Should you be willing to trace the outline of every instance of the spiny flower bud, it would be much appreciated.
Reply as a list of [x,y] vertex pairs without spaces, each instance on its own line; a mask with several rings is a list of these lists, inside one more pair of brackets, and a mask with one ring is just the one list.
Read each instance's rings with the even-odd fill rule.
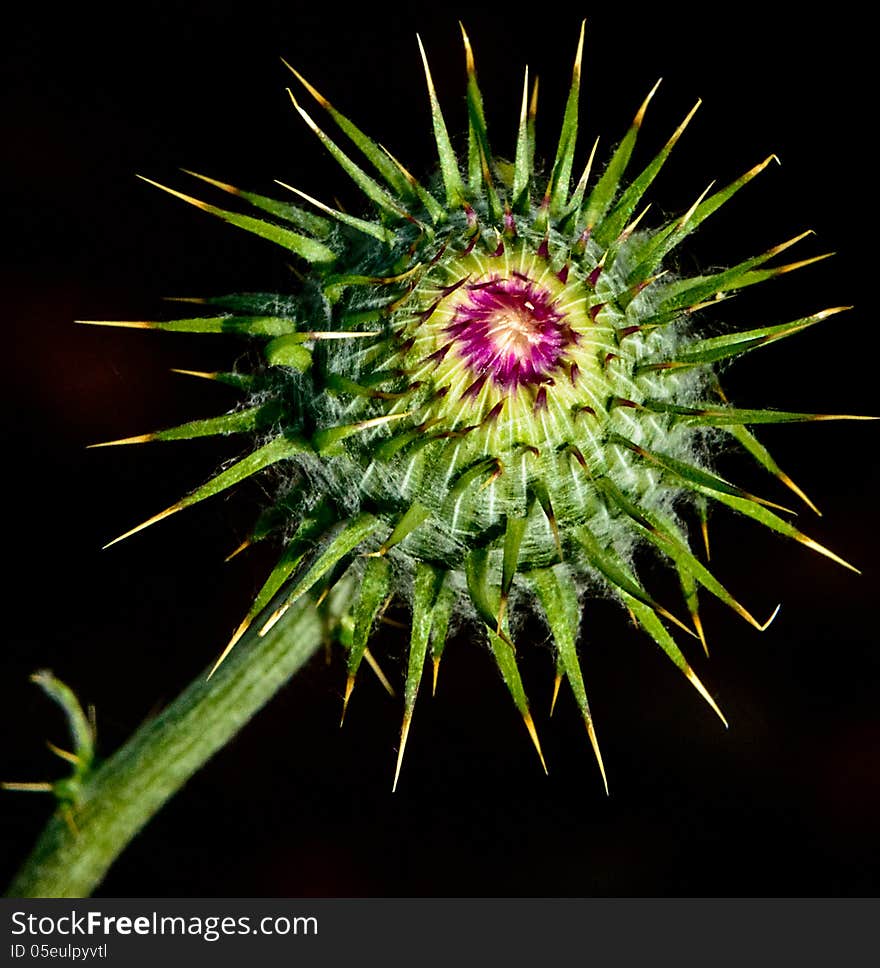
[[[194,176],[263,213],[250,216],[165,191],[284,248],[304,266],[297,291],[200,298],[201,315],[167,321],[110,324],[180,332],[238,334],[259,345],[263,362],[251,372],[199,374],[240,387],[248,401],[233,413],[114,443],[245,433],[256,441],[248,454],[131,533],[277,464],[286,469],[279,500],[259,518],[248,544],[274,536],[284,540],[281,556],[217,664],[252,625],[264,635],[302,595],[321,601],[345,574],[356,577],[356,593],[339,628],[348,656],[347,704],[378,618],[394,596],[408,602],[412,619],[395,787],[429,649],[436,672],[452,622],[462,616],[480,628],[543,763],[538,737],[518,668],[514,616],[536,608],[550,629],[557,656],[557,685],[567,679],[582,714],[604,781],[605,775],[576,649],[584,601],[600,595],[618,600],[725,721],[675,641],[670,627],[705,644],[698,609],[698,588],[715,596],[758,630],[766,628],[721,584],[691,545],[686,520],[694,515],[705,533],[706,507],[721,504],[850,568],[791,524],[784,509],[725,480],[713,469],[712,449],[731,439],[809,504],[748,427],[760,424],[857,417],[732,408],[719,387],[715,365],[808,328],[843,308],[709,337],[699,335],[698,312],[735,292],[822,259],[775,260],[807,232],[724,270],[686,277],[670,271],[675,250],[709,217],[771,162],[769,157],[725,187],[703,193],[685,213],[651,226],[644,219],[646,193],[693,116],[696,105],[644,169],[627,181],[628,164],[655,85],[601,174],[593,173],[594,145],[581,176],[574,182],[583,27],[556,152],[545,176],[534,165],[537,94],[526,73],[513,161],[502,161],[491,150],[471,46],[465,33],[468,127],[467,158],[455,154],[421,43],[439,165],[437,179],[423,185],[295,71],[294,75],[351,143],[341,148],[291,95],[294,108],[364,195],[373,217],[345,213],[285,184],[308,208],[254,194],[201,175]],[[657,550],[680,578],[687,618],[652,597],[634,563],[644,546]]]

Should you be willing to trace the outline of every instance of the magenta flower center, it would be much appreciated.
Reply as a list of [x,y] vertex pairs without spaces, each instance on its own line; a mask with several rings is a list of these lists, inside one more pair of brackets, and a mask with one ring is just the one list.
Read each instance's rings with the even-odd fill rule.
[[515,273],[505,278],[499,277],[467,287],[466,297],[457,307],[452,321],[444,330],[452,338],[459,355],[470,369],[483,378],[490,377],[499,387],[514,389],[522,385],[549,382],[552,373],[560,367],[566,347],[576,342],[576,335],[567,324],[564,313],[555,302],[552,294],[523,275]]

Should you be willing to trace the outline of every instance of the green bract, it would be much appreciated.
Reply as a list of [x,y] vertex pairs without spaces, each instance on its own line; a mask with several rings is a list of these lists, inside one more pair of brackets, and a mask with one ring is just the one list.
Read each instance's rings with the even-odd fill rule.
[[[271,465],[283,465],[285,482],[274,505],[259,518],[249,542],[283,538],[281,557],[217,664],[253,623],[264,635],[302,595],[322,596],[348,572],[358,588],[339,635],[348,650],[347,704],[359,669],[377,619],[394,595],[408,601],[413,616],[397,776],[428,651],[436,672],[451,623],[462,615],[480,627],[540,756],[540,746],[517,664],[514,618],[534,606],[547,622],[557,651],[557,682],[569,681],[605,779],[576,649],[584,598],[600,595],[615,597],[722,716],[673,639],[669,626],[704,641],[697,605],[698,587],[717,597],[755,627],[764,628],[727,590],[691,548],[686,518],[704,522],[708,504],[722,504],[851,568],[794,527],[779,507],[724,480],[712,467],[712,448],[732,438],[808,503],[747,427],[754,424],[829,419],[833,416],[733,408],[726,403],[712,365],[809,327],[844,307],[702,339],[694,317],[729,294],[808,264],[823,256],[782,264],[775,258],[804,237],[800,235],[723,271],[683,278],[671,271],[671,255],[696,228],[769,164],[772,156],[669,221],[650,227],[643,198],[696,110],[692,109],[651,162],[631,179],[626,171],[653,89],[600,175],[593,172],[594,145],[582,174],[575,172],[582,31],[556,154],[541,177],[534,164],[537,94],[526,74],[513,160],[501,160],[491,148],[470,45],[466,34],[468,157],[456,157],[423,54],[440,174],[422,184],[295,72],[300,83],[346,137],[343,149],[291,95],[296,110],[362,192],[370,213],[344,213],[286,185],[308,208],[246,192],[201,175],[195,176],[258,210],[248,216],[164,190],[290,251],[303,264],[302,283],[292,292],[199,298],[200,316],[166,321],[107,324],[183,332],[232,334],[258,342],[264,363],[252,372],[200,374],[241,388],[246,403],[233,413],[114,443],[245,433],[255,440],[248,454],[139,528],[222,491]],[[635,552],[653,547],[680,576],[685,619],[651,597],[635,568]]]

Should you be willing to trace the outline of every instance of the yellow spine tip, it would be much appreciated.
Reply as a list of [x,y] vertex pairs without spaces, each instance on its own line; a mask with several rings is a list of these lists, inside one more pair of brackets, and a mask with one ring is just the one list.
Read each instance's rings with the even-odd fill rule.
[[535,119],[537,112],[539,85],[539,77],[536,75],[533,82],[532,91],[529,107],[529,119],[533,121]]
[[548,771],[543,755],[535,726],[530,713],[526,710],[523,714],[523,719],[541,763],[541,765],[546,775]]
[[786,474],[782,471],[778,471],[777,476],[780,481],[791,490],[817,515],[821,517],[822,513],[819,509],[800,487]]
[[341,729],[343,725],[349,702],[355,682],[355,677],[353,674],[349,674],[346,681],[345,689],[343,699],[343,705],[339,724]]
[[401,735],[392,788],[392,792],[396,792],[397,785],[401,768],[409,731],[411,720],[411,710],[405,712],[401,730]]
[[644,117],[649,104],[662,81],[662,76],[656,82],[645,98],[637,112],[632,124],[633,127],[640,128],[643,122]]
[[224,558],[224,563],[228,563],[234,558],[250,547],[253,542],[251,538],[247,538],[239,544],[231,553]]
[[669,139],[664,149],[666,151],[670,151],[676,144],[690,123],[697,111],[702,106],[702,99],[698,98],[688,113]]
[[581,72],[583,51],[586,19],[583,19],[581,23],[577,51],[573,69],[573,82],[579,81]]
[[559,692],[562,676],[559,672],[555,675],[549,715],[551,718],[554,712]]
[[703,626],[699,615],[695,610],[692,614],[692,620],[698,636],[703,647],[706,656],[709,657],[709,652]]
[[106,549],[161,520],[182,509],[183,504],[178,503],[155,515],[109,542],[103,546],[102,551]]
[[210,213],[216,211],[213,207],[199,200],[170,188],[139,174],[135,176],[145,182],[180,199],[189,203],[200,209]]
[[416,37],[419,48],[427,83],[428,90],[432,100],[436,97],[426,53],[420,36],[417,32]]
[[811,235],[815,235],[815,231],[811,229],[808,229],[798,235],[771,248],[767,253],[768,257],[775,255],[794,245],[805,238]]
[[116,446],[150,442],[156,440],[156,434],[150,433],[141,435],[109,441],[96,443],[88,445],[86,449],[94,449],[98,448]]
[[46,740],[46,745],[49,750],[59,757],[75,766],[80,766],[82,763],[80,757],[73,753],[62,749],[54,745],[54,744]]
[[286,88],[287,92],[294,107],[309,127],[319,138],[323,139],[326,137],[309,115],[299,104],[290,88]]
[[367,662],[385,689],[392,698],[396,697],[396,693],[393,687],[379,665],[377,661],[368,648],[364,652],[364,658]]
[[182,172],[196,178],[230,194],[237,196],[242,194],[241,190],[230,184],[225,183],[185,168],[180,168]]
[[852,310],[854,308],[851,304],[846,306],[841,306],[829,308],[816,314],[815,318],[820,321],[830,316],[838,313]]
[[837,555],[814,540],[804,535],[795,536],[798,541],[807,547],[825,556],[851,571],[857,574],[862,575],[861,571]]
[[744,179],[749,180],[760,173],[774,160],[779,161],[778,157],[774,154],[771,154],[747,172],[743,177]]
[[607,777],[598,742],[591,718],[586,712],[584,719],[590,741],[601,775],[606,796],[610,796]]
[[210,380],[217,380],[218,376],[218,372],[195,371],[176,368],[170,368],[170,372]]
[[466,57],[466,69],[469,75],[473,75],[475,72],[475,63],[471,44],[463,24],[459,20],[459,26],[461,31]]
[[74,320],[75,323],[80,325],[103,326],[125,328],[150,329],[154,327],[154,323],[147,321],[122,321],[100,320]]
[[725,728],[729,728],[728,723],[726,719],[713,699],[692,669],[688,665],[684,671],[687,678],[719,718],[723,724]]
[[215,662],[208,675],[206,680],[210,680],[228,656],[234,647],[250,626],[253,617],[247,616],[240,624],[221,654]]
[[290,603],[288,602],[279,607],[269,618],[260,629],[258,633],[259,637],[264,637],[275,625],[283,616],[289,607]]
[[762,624],[757,625],[758,630],[762,632],[766,630],[773,622],[777,616],[781,608],[781,603],[779,603],[766,621]]
[[306,89],[322,108],[328,109],[332,108],[330,102],[320,94],[314,86],[309,83],[301,74],[282,58],[282,63],[292,72],[297,79]]

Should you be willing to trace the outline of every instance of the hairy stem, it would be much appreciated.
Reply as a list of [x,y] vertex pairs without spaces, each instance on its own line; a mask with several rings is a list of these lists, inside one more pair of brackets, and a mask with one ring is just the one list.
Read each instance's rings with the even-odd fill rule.
[[312,602],[304,599],[261,639],[252,629],[236,646],[209,682],[203,673],[162,713],[142,726],[123,747],[84,780],[79,799],[67,818],[59,810],[50,820],[30,856],[7,891],[10,897],[87,897],[96,888],[115,859],[161,806],[276,693],[316,650],[323,640],[322,620]]

